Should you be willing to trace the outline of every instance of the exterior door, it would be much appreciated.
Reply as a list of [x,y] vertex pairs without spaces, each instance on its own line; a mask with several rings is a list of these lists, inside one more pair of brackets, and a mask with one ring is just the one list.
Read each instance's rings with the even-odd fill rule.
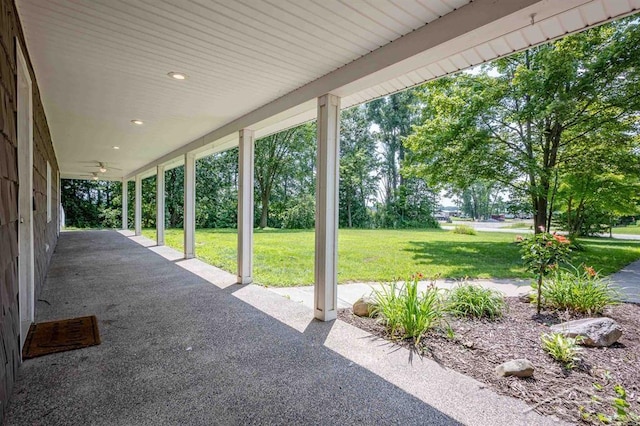
[[34,258],[33,225],[33,125],[32,102],[32,84],[24,56],[19,43],[16,38],[17,70],[17,104],[18,174],[18,265],[20,332],[20,348],[22,348],[30,326],[34,320],[35,305],[34,300]]

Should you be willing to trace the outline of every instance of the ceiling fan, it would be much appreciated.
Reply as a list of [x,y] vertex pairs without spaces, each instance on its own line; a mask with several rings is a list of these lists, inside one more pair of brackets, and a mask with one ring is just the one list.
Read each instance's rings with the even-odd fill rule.
[[98,170],[98,172],[102,173],[106,173],[110,170],[122,170],[122,169],[114,167],[108,166],[106,162],[97,161],[93,161],[91,162],[87,162],[91,164],[92,165],[87,165],[83,167],[93,168],[97,166]]

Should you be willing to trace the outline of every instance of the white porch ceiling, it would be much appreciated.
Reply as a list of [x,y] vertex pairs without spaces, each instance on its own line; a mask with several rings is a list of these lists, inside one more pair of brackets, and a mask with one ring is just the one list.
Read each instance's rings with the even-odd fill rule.
[[[202,155],[237,145],[237,129],[250,126],[261,136],[314,118],[316,96],[330,92],[341,96],[343,108],[354,105],[595,25],[640,9],[639,0],[448,0],[19,0],[17,4],[63,177],[89,177],[101,161],[113,168],[104,177],[117,178],[140,173],[149,176],[155,163],[178,164],[181,154],[194,149]],[[171,71],[185,72],[189,79],[175,82],[166,75]],[[130,124],[133,119],[145,120],[143,127]]]

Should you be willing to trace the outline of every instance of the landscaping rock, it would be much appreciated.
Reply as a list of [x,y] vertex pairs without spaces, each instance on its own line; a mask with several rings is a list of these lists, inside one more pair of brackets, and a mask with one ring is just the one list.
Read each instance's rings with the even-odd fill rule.
[[363,296],[354,303],[353,308],[353,313],[358,316],[363,317],[370,317],[377,305],[372,297],[367,296]]
[[525,359],[516,359],[504,363],[498,366],[495,371],[497,375],[503,377],[514,376],[524,378],[533,376],[534,370],[534,366],[529,360]]
[[531,293],[527,293],[519,296],[518,299],[523,303],[531,303],[532,301],[532,297],[534,297],[535,296]]
[[553,332],[560,333],[568,337],[581,337],[582,341],[578,342],[582,345],[593,347],[607,347],[618,341],[622,334],[622,329],[615,321],[609,318],[604,317],[602,318],[588,318],[566,322],[552,326],[551,329]]

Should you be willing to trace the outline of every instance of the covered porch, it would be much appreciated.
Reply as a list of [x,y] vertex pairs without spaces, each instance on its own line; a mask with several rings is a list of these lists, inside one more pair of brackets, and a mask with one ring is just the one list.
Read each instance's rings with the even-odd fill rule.
[[311,308],[287,299],[260,286],[235,284],[236,277],[194,259],[184,260],[182,254],[125,231],[62,232],[38,305],[36,321],[95,314],[98,318],[102,343],[98,346],[36,358],[23,364],[9,405],[6,424],[370,424],[552,424],[556,423],[529,410],[524,402],[492,393],[478,382],[426,359],[412,358],[408,350],[385,343],[341,321],[323,322],[313,319]]
[[[0,252],[4,288],[2,321],[5,368],[0,379],[2,410],[6,424],[488,424],[556,424],[552,419],[539,416],[522,402],[495,394],[477,382],[428,360],[412,359],[411,352],[371,338],[368,334],[337,319],[337,260],[340,111],[630,14],[640,9],[640,1],[580,0],[450,0],[322,2],[148,2],[0,0],[5,65],[1,73],[6,106],[3,116],[7,164],[1,172],[0,230],[7,243]],[[256,139],[316,119],[317,125],[314,309],[310,309],[253,284],[254,147]],[[238,274],[225,273],[195,259],[195,160],[238,146]],[[57,240],[61,179],[94,179],[123,182],[122,231],[63,232]],[[22,362],[20,353],[30,323],[96,314],[102,341],[100,345]],[[184,165],[184,253],[164,246],[164,172]],[[157,244],[141,236],[142,179],[157,175]],[[129,181],[134,181],[135,203],[127,205]],[[128,209],[136,212],[132,231],[128,231]]]

